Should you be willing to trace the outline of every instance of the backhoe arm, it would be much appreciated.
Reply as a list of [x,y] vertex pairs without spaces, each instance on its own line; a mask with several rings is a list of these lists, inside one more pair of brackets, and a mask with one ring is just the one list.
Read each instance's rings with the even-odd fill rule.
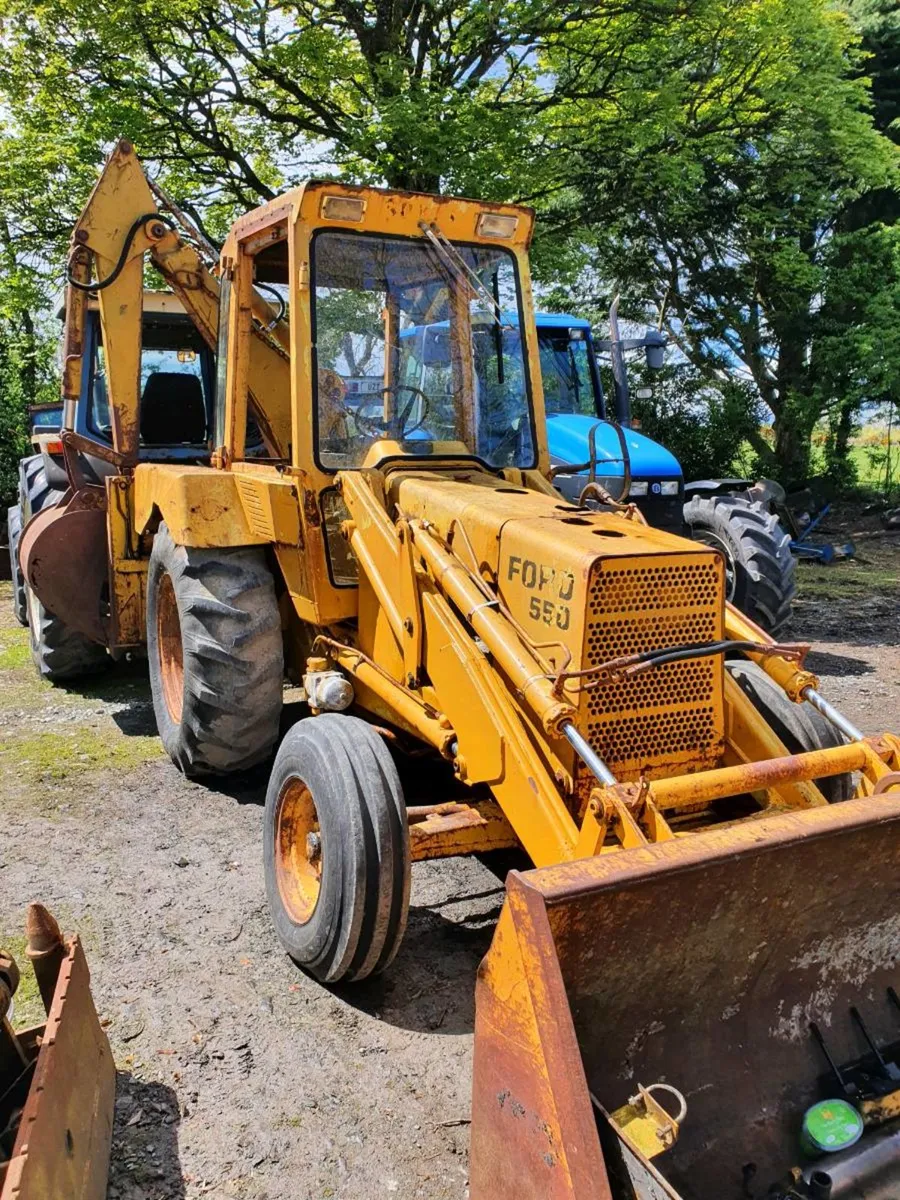
[[[75,226],[68,265],[64,349],[63,395],[66,428],[74,428],[74,409],[80,394],[88,295],[95,293],[99,303],[105,351],[114,454],[122,465],[133,464],[138,458],[142,306],[146,254],[180,301],[209,348],[216,349],[221,285],[198,247],[203,241],[174,206],[166,213],[130,143],[122,140],[111,154]],[[285,332],[279,329],[269,303],[253,291],[253,314],[257,321],[250,353],[250,407],[271,456],[286,457],[290,438],[290,381]]]

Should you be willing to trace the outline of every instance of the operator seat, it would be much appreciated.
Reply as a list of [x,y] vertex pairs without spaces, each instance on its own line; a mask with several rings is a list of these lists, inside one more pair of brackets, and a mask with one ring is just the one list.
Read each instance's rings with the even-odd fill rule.
[[142,444],[146,446],[157,446],[181,444],[203,445],[206,440],[207,419],[201,381],[196,375],[178,372],[155,372],[148,377],[142,394],[140,408],[140,432]]

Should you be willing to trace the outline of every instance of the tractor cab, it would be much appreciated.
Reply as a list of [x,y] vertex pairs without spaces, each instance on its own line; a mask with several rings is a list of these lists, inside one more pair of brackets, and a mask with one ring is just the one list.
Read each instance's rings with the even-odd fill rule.
[[[536,313],[547,421],[547,436],[555,484],[566,498],[576,502],[588,479],[590,471],[576,469],[591,459],[591,443],[596,447],[596,478],[615,498],[636,503],[652,525],[678,532],[682,530],[683,479],[680,465],[672,453],[632,427],[622,427],[621,438],[609,415],[598,364],[598,347],[593,340],[589,321],[566,314]],[[574,466],[571,472],[564,469],[568,463]]]
[[342,231],[323,231],[315,240],[313,310],[316,333],[317,453],[320,464],[327,470],[376,464],[387,443],[414,457],[472,456],[492,469],[535,466],[532,412],[526,357],[518,321],[519,286],[515,261],[504,248],[382,236],[364,238]]
[[[139,370],[139,457],[143,459],[196,460],[208,457],[211,438],[215,373],[213,355],[179,299],[169,292],[144,291]],[[84,438],[112,447],[114,411],[110,404],[106,348],[104,344],[98,302],[89,299],[85,332],[85,352],[82,358],[81,402],[76,408],[74,430]]]

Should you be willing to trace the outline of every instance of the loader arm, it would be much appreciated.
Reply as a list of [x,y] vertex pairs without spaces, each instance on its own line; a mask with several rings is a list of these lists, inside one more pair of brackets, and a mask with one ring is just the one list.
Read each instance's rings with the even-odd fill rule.
[[[722,680],[721,736],[703,770],[685,770],[664,761],[634,769],[621,756],[610,771],[597,752],[603,744],[591,743],[590,696],[567,690],[562,643],[538,643],[514,616],[514,592],[504,594],[475,569],[475,559],[484,564],[496,539],[487,516],[484,541],[479,540],[475,510],[440,519],[446,491],[462,482],[397,472],[351,471],[340,476],[340,490],[350,518],[342,529],[360,566],[359,621],[352,647],[329,638],[328,649],[335,662],[356,678],[357,700],[386,721],[397,723],[453,760],[460,782],[488,787],[518,839],[537,866],[672,840],[700,812],[714,820],[717,803],[752,792],[769,812],[820,808],[827,803],[815,779],[859,771],[861,794],[869,794],[888,771],[895,747],[872,738],[804,754],[792,754],[717,659],[707,659],[708,678]],[[732,609],[722,623],[728,644],[759,647],[750,653],[777,685],[801,702],[816,690],[817,678],[802,667],[802,652],[787,646],[767,653],[772,640]],[[581,539],[603,537],[616,546],[630,522],[620,514],[560,516],[537,497],[520,501],[528,513],[541,513],[540,526],[560,522],[545,544],[551,547],[568,532],[565,522],[575,520]],[[675,556],[667,566],[677,583],[685,571],[709,570],[714,559],[684,568]],[[690,769],[698,763],[696,742],[685,743],[681,756]],[[591,645],[601,635],[588,621],[576,642]],[[671,706],[691,701],[693,675],[686,694],[669,691]],[[516,536],[512,519],[501,525],[500,539]],[[561,595],[578,599],[575,580],[562,586]],[[701,706],[688,712],[697,729],[705,711]],[[480,511],[489,509],[487,482],[483,481]],[[578,576],[597,577],[591,559]],[[539,560],[544,553],[536,540],[531,552]],[[644,683],[651,701],[658,684]],[[625,709],[620,721],[635,720],[635,714]],[[695,617],[688,607],[684,618],[689,628]],[[634,547],[647,535],[635,530]],[[508,559],[514,571],[520,556]],[[417,515],[431,510],[434,520]]]
[[[177,208],[159,199],[130,143],[122,140],[111,154],[74,229],[68,271],[62,395],[65,405],[65,428],[72,429],[81,387],[87,302],[91,287],[98,296],[106,355],[114,453],[121,464],[133,465],[138,459],[142,303],[144,287],[144,259],[146,254],[180,301],[207,345],[215,351],[218,337],[221,284],[206,261],[210,252]],[[255,289],[251,292],[254,322],[250,350],[250,411],[260,430],[269,457],[286,458],[291,435],[289,366],[286,335],[269,303]]]

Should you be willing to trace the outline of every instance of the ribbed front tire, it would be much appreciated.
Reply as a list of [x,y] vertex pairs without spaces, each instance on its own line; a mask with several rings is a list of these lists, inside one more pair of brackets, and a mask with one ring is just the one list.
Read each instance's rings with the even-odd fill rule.
[[264,861],[267,895],[274,926],[284,948],[297,963],[322,981],[361,980],[384,971],[394,958],[406,928],[410,888],[410,848],[405,805],[395,765],[379,734],[363,720],[341,714],[326,714],[301,720],[289,730],[276,756],[267,794],[264,833]]
[[[845,744],[845,739],[829,721],[807,703],[794,703],[761,666],[751,661],[728,661],[726,668],[732,677],[789,752],[795,754],[836,747]],[[836,803],[852,798],[854,791],[854,784],[851,772],[813,780],[829,803]]]
[[154,710],[161,739],[173,762],[187,775],[223,774],[246,770],[272,754],[279,733],[284,669],[280,615],[272,575],[263,549],[255,547],[200,549],[176,545],[163,523],[155,537],[148,570],[147,601],[147,649]]

